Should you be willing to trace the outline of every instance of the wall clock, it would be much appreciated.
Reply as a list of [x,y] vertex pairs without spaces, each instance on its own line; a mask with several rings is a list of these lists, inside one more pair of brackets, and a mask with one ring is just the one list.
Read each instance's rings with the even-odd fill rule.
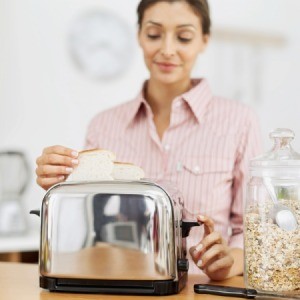
[[71,25],[71,29],[69,35],[69,46],[73,59],[82,71],[92,78],[101,79],[112,79],[124,73],[131,63],[135,46],[133,33],[128,23],[117,15],[109,11],[95,10],[84,14],[75,20]]

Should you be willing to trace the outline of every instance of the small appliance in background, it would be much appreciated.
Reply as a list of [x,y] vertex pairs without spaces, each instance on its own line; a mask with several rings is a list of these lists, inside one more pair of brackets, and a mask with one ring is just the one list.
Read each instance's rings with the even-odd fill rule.
[[16,235],[25,233],[27,228],[26,217],[22,202],[23,195],[29,182],[29,167],[24,153],[20,151],[0,151],[0,235]]
[[43,200],[41,212],[37,211],[31,212],[41,216],[40,279],[40,287],[54,291],[92,293],[136,294],[151,295],[165,295],[178,293],[186,284],[189,265],[186,256],[186,239],[192,226],[201,225],[194,221],[186,221],[181,194],[170,185],[146,181],[115,180],[113,181],[83,182],[67,182],[56,185],[47,192]]

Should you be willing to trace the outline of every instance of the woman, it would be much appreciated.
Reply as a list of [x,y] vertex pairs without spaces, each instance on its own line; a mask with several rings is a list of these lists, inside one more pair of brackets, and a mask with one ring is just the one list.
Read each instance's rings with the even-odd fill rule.
[[[195,264],[192,268],[193,273],[200,267],[212,280],[220,280],[243,273],[242,201],[243,189],[249,159],[259,153],[259,131],[256,119],[250,109],[236,102],[213,96],[206,79],[191,79],[191,72],[198,55],[204,51],[209,41],[210,29],[209,9],[206,0],[142,0],[138,7],[138,40],[144,55],[145,62],[150,74],[140,93],[134,100],[98,114],[92,121],[88,130],[86,141],[86,148],[106,148],[115,152],[119,160],[132,162],[143,167],[148,178],[162,178],[174,182],[183,193],[187,210],[197,215],[198,220],[204,223],[204,232],[193,228],[189,241],[190,255]],[[43,154],[37,159],[37,183],[45,189],[64,180],[78,163],[76,151],[62,146],[44,148]]]

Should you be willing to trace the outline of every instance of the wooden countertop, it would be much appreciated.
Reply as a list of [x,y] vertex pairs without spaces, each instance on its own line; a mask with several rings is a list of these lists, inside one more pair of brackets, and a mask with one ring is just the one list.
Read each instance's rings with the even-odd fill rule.
[[[237,299],[237,298],[195,294],[193,290],[193,285],[197,283],[207,283],[207,278],[190,274],[187,286],[177,295],[167,296],[124,296],[118,295],[90,294],[51,293],[46,290],[39,288],[39,277],[38,266],[34,264],[6,263],[0,261],[0,299],[11,300],[21,299],[24,300],[49,300],[56,299],[93,300],[91,299],[99,300],[104,299],[109,300],[118,299],[122,300],[137,299],[160,299],[165,298],[169,300],[178,299],[192,300],[193,299],[206,300],[210,299],[221,300]],[[243,277],[236,277],[220,282],[216,284],[243,287]]]

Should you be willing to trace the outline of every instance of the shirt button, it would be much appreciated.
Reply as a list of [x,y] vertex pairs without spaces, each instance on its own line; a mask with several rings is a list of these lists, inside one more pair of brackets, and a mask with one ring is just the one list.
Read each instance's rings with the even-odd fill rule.
[[200,167],[199,166],[195,166],[194,168],[194,172],[197,174],[201,173],[200,172]]
[[165,144],[164,147],[165,151],[169,151],[171,147],[170,146],[169,144]]

